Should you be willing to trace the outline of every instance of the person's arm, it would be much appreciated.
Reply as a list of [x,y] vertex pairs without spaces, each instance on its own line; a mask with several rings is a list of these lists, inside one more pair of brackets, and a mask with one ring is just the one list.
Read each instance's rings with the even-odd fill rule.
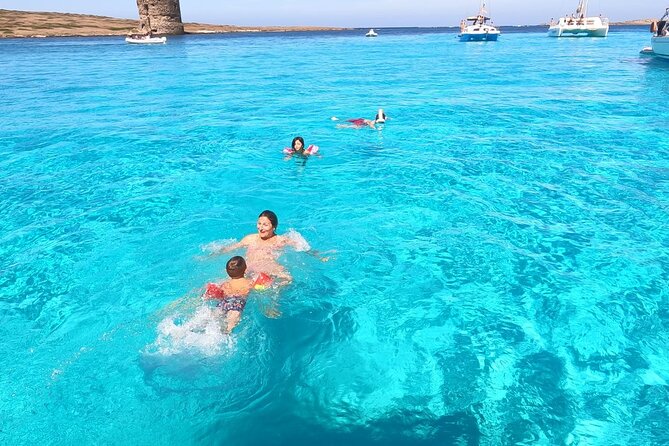
[[333,256],[327,254],[332,254],[336,252],[335,250],[321,251],[311,249],[305,252],[323,262],[328,262],[332,257]]
[[210,256],[211,257],[223,254],[241,248],[245,247],[249,245],[253,234],[245,236],[241,241],[223,247],[211,253]]
[[284,160],[288,160],[292,158],[292,157],[295,153],[295,150],[287,147],[283,149],[284,159]]
[[[331,254],[337,251],[332,250],[324,251],[323,252],[316,250],[310,248],[306,250],[302,249],[301,251],[318,259],[323,262],[326,262],[330,260],[330,256],[326,256],[326,254]],[[304,247],[298,245],[298,241],[286,238],[286,244],[289,245],[297,250]]]
[[[292,238],[284,236],[280,236],[283,246],[289,246],[299,252],[304,252],[309,255],[315,257],[324,262],[330,261],[330,256],[324,256],[327,254],[331,254],[337,251],[334,250],[319,251],[312,249],[306,240],[302,239],[303,244],[301,244],[296,240]],[[306,247],[307,249],[303,249]]]
[[320,150],[320,149],[318,146],[314,145],[310,145],[305,153],[309,156],[312,156],[321,157]]

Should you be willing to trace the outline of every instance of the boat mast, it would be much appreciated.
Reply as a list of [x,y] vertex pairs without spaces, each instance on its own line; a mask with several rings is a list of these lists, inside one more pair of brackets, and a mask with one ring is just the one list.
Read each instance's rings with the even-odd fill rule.
[[482,25],[486,23],[486,18],[491,17],[486,9],[486,4],[485,0],[482,0],[480,4],[480,8],[479,10],[478,17],[480,21],[481,26]]
[[479,14],[485,17],[488,15],[488,11],[486,9],[486,5],[485,0],[482,0],[481,3],[480,7]]
[[580,0],[578,6],[576,10],[576,18],[586,17],[587,15],[587,0]]

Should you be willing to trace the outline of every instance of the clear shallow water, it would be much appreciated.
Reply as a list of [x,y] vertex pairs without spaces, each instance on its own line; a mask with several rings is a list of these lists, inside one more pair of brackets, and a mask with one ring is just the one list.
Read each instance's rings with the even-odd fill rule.
[[[461,44],[451,32],[396,32],[370,40],[353,33],[255,36],[187,36],[156,47],[128,46],[113,38],[0,41],[0,169],[0,358],[5,369],[0,380],[0,440],[7,444],[264,444],[508,444],[655,445],[669,442],[668,286],[669,122],[669,63],[637,56],[650,39],[647,30],[612,32],[607,39],[547,39],[543,33],[508,33],[496,44]],[[236,334],[228,340],[211,331],[184,333],[183,325],[209,319],[197,307],[197,291],[208,281],[222,277],[226,256],[202,262],[203,246],[253,233],[258,212],[268,208],[278,212],[281,233],[293,227],[317,249],[337,249],[336,259],[324,264],[302,253],[288,252],[282,259],[296,281],[279,295],[281,318],[267,319],[262,312],[272,294],[258,294],[249,304]],[[282,160],[281,150],[297,133],[320,146],[323,156],[302,166]],[[330,118],[371,117],[380,106],[392,117],[381,131],[338,129]]]

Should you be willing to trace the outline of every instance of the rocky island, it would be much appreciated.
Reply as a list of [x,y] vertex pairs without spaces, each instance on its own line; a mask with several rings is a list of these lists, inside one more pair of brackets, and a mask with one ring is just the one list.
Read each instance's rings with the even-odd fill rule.
[[[0,38],[33,37],[78,36],[102,36],[125,35],[139,31],[141,25],[139,20],[113,18],[101,16],[77,14],[45,12],[30,12],[0,9]],[[195,23],[183,23],[185,34],[212,33],[258,32],[320,31],[325,30],[341,30],[346,28],[318,27],[313,26],[285,27],[274,26],[266,27],[244,27],[229,25],[215,25]]]

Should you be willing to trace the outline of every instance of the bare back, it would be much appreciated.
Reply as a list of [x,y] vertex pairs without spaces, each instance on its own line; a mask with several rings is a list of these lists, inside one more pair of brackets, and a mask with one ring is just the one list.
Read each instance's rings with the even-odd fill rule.
[[253,286],[253,282],[246,278],[241,278],[237,279],[231,279],[225,282],[221,286],[225,294],[231,296],[239,296],[246,297],[249,293]]

